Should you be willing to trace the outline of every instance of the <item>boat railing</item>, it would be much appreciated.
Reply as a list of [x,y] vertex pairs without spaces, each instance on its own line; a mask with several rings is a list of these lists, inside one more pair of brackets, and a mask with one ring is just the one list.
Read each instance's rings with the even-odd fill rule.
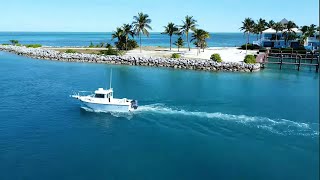
[[73,94],[75,96],[94,96],[94,93],[91,91],[74,91]]

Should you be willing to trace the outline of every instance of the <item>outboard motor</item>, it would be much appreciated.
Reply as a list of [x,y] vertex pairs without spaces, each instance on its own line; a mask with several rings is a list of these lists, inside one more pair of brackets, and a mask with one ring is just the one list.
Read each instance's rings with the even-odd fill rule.
[[139,108],[138,107],[138,101],[136,100],[132,100],[131,103],[131,107],[135,109]]

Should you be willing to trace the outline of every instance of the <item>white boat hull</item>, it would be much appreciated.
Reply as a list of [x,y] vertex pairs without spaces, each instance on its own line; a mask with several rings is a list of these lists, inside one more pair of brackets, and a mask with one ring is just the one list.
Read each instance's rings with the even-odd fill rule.
[[129,112],[134,110],[138,108],[138,101],[125,98],[120,99],[116,98],[113,98],[113,89],[111,88],[107,90],[105,90],[102,88],[97,89],[94,94],[88,95],[80,95],[80,93],[71,96],[81,101],[84,107],[91,109],[94,111],[111,112]]
[[121,105],[105,104],[98,104],[94,103],[82,102],[84,106],[89,108],[95,111],[110,112],[127,112],[135,110],[128,105]]

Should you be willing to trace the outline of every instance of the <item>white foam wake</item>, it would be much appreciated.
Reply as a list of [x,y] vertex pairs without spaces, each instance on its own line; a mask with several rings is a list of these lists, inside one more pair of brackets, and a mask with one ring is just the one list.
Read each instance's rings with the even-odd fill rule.
[[167,107],[162,104],[153,104],[151,105],[140,106],[137,111],[133,112],[136,114],[143,113],[154,113],[166,115],[173,115],[192,116],[200,118],[217,119],[229,121],[243,124],[256,127],[258,128],[267,130],[274,133],[285,135],[292,135],[313,136],[319,136],[318,124],[310,124],[302,122],[297,122],[284,119],[273,119],[265,117],[252,116],[242,115],[238,115],[226,114],[218,112],[209,113],[207,112],[187,111],[182,109],[178,109]]
[[308,136],[319,137],[319,124],[312,124],[301,122],[297,122],[285,119],[273,119],[265,117],[254,116],[240,115],[227,114],[219,112],[214,112],[210,113],[208,112],[188,111],[181,109],[174,108],[166,106],[162,104],[152,104],[150,105],[139,106],[137,110],[132,113],[114,113],[99,111],[95,111],[91,109],[86,107],[82,107],[84,110],[92,112],[109,113],[116,117],[121,117],[125,118],[130,119],[135,115],[154,114],[159,114],[172,116],[176,115],[183,116],[188,116],[200,118],[223,120],[238,123],[244,124],[244,125],[266,130],[270,132],[282,135],[291,135]]

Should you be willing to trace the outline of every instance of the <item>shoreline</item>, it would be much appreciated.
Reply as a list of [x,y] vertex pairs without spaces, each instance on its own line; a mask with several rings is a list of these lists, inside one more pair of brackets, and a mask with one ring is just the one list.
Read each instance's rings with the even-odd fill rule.
[[[150,46],[146,46],[142,47],[142,54],[139,48],[127,51],[124,56],[147,57],[152,57],[159,58],[157,57],[167,58],[171,58],[173,53],[180,54],[181,58],[192,59],[205,59],[210,60],[211,54],[219,54],[224,62],[243,62],[246,54],[246,50],[239,49],[239,47],[212,47],[206,48],[204,53],[202,49],[200,54],[197,53],[197,48],[191,48],[191,51],[188,50],[188,48],[179,48],[181,49],[173,48],[170,52],[170,48],[166,47]],[[68,49],[76,50],[81,53],[97,52],[100,50],[104,50],[107,48],[103,48],[97,47],[99,48],[79,47],[44,47],[42,48],[63,52]],[[248,50],[248,55],[257,55],[257,50]]]
[[[149,57],[142,53],[139,54],[140,56],[133,54],[128,54],[121,56],[109,56],[93,54],[77,53],[67,53],[61,52],[47,48],[27,48],[23,46],[0,45],[0,51],[4,51],[16,54],[22,56],[38,59],[54,60],[58,61],[69,62],[83,62],[94,63],[113,64],[124,65],[143,66],[160,67],[164,67],[178,69],[202,70],[205,71],[217,71],[240,72],[252,72],[259,71],[261,67],[260,64],[247,64],[243,62],[226,62],[218,63],[214,61],[208,59],[182,58],[176,59],[164,57]],[[86,49],[92,49],[91,47]]]

